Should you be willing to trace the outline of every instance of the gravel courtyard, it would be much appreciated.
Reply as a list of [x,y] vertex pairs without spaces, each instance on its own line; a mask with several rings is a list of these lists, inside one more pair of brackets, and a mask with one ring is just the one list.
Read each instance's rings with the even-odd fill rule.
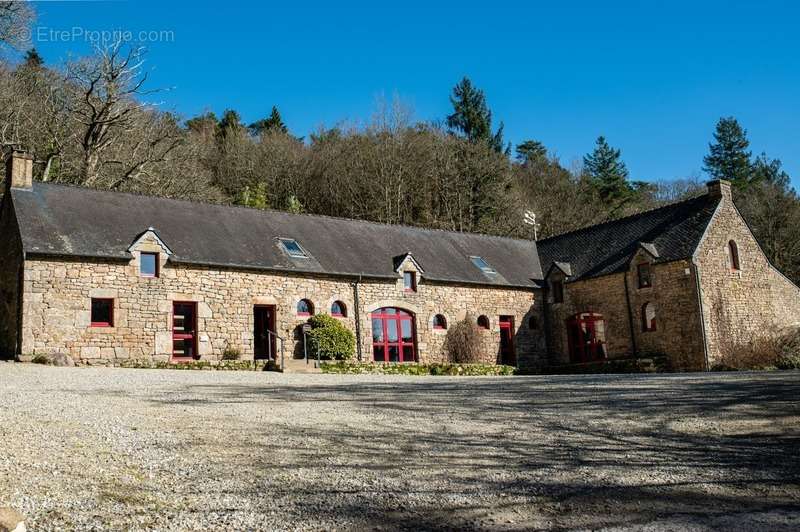
[[471,378],[372,376],[284,375],[274,373],[58,368],[0,362],[0,506],[9,505],[27,515],[29,530],[133,530],[414,529],[504,530],[605,528],[615,530],[800,529],[800,373],[644,376]]

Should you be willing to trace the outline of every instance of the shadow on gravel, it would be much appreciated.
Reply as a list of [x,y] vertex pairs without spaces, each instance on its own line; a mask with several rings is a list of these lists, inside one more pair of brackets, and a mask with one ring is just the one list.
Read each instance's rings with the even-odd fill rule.
[[[395,383],[353,379],[320,384],[320,379],[290,384],[188,386],[180,396],[188,396],[186,402],[159,395],[147,399],[157,405],[254,404],[270,409],[288,403],[307,406],[310,411],[334,402],[374,420],[359,427],[348,423],[304,424],[301,418],[253,429],[230,442],[242,453],[275,457],[275,442],[304,440],[286,460],[271,461],[264,470],[320,469],[339,475],[371,473],[381,485],[377,493],[357,486],[348,497],[334,497],[323,479],[296,483],[289,492],[271,496],[315,500],[314,511],[333,518],[361,519],[365,525],[396,529],[431,529],[587,527],[646,524],[667,516],[735,515],[779,509],[800,512],[800,429],[796,423],[800,414],[800,373],[773,375],[752,374],[687,376],[641,376],[399,380]],[[424,493],[442,501],[438,506],[398,507],[407,496]],[[413,473],[412,480],[393,481],[400,470]],[[482,504],[481,494],[495,494],[491,503]],[[509,502],[497,504],[498,493]],[[781,522],[767,524],[768,528],[780,528]],[[421,416],[427,423],[414,423]]]

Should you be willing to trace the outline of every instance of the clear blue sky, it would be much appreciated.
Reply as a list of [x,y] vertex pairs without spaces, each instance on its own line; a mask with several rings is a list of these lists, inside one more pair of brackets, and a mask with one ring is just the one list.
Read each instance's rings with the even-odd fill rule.
[[[508,140],[540,139],[568,165],[591,149],[599,133],[620,149],[634,179],[657,180],[699,175],[717,118],[734,114],[748,131],[752,149],[780,159],[800,189],[800,7],[793,1],[589,2],[363,2],[280,2],[274,7],[265,2],[78,1],[35,2],[40,17],[33,35],[37,48],[51,64],[89,49],[80,31],[168,31],[172,36],[146,42],[153,87],[174,87],[157,98],[186,117],[208,110],[237,109],[248,123],[266,115],[276,104],[293,133],[304,136],[319,125],[370,118],[378,95],[398,95],[414,107],[417,120],[442,119],[449,111],[448,93],[464,74],[485,91],[496,120],[504,121]],[[53,37],[50,30],[65,30],[71,37]]]

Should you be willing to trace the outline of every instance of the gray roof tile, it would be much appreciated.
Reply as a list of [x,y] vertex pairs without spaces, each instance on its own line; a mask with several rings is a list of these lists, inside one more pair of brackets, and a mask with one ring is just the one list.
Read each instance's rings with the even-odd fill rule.
[[657,262],[670,262],[691,257],[698,245],[720,200],[704,195],[627,217],[574,231],[539,241],[538,246],[543,271],[547,272],[557,262],[569,263],[571,270],[570,281],[601,276],[625,270],[642,242],[657,251]]
[[[393,277],[394,257],[409,252],[425,267],[424,278],[442,281],[531,287],[542,276],[535,243],[524,240],[384,224],[322,216],[300,215],[277,211],[267,211],[42,183],[35,183],[31,191],[16,190],[12,192],[26,253],[128,259],[127,249],[137,236],[151,226],[174,253],[171,261],[215,266],[377,277]],[[277,237],[295,238],[313,259],[304,261],[290,258],[280,247]],[[472,264],[469,256],[481,255],[499,271],[495,279],[490,279]]]

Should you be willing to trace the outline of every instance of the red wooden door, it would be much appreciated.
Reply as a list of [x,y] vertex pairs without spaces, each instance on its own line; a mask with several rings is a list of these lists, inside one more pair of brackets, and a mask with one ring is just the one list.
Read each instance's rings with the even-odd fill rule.
[[514,325],[513,316],[500,316],[499,320],[500,330],[500,344],[501,364],[516,366],[516,356],[514,344]]
[[275,359],[276,347],[276,339],[274,334],[275,330],[275,310],[274,306],[256,306],[254,309],[254,357],[257,359]]

